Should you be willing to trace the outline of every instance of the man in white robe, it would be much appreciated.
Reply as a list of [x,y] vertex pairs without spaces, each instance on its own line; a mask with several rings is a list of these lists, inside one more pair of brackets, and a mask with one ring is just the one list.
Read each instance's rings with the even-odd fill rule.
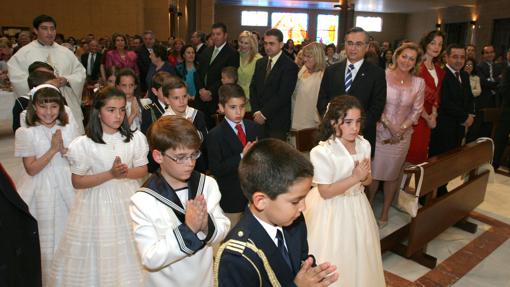
[[37,39],[23,47],[8,61],[8,69],[9,77],[15,93],[19,97],[25,96],[29,91],[27,82],[29,65],[36,61],[41,61],[50,64],[54,69],[57,80],[57,85],[71,110],[78,125],[79,133],[84,134],[83,121],[83,115],[81,109],[81,104],[82,92],[86,77],[86,70],[73,53],[68,49],[54,42],[56,34],[56,22],[51,16],[41,15],[34,19],[33,23],[34,31],[37,35]]

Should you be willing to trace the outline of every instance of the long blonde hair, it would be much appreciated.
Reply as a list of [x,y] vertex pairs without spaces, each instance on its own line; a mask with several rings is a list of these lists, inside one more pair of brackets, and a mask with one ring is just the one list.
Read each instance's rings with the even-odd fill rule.
[[326,60],[325,51],[322,43],[317,42],[313,42],[303,47],[302,52],[303,50],[303,57],[305,53],[310,53],[313,58],[314,58],[315,62],[315,66],[313,70],[314,71],[310,71],[311,73],[325,70],[326,66]]
[[256,35],[249,31],[245,31],[241,32],[238,38],[239,42],[242,38],[246,38],[250,46],[250,51],[248,57],[248,63],[252,62],[258,52],[258,42],[256,36]]

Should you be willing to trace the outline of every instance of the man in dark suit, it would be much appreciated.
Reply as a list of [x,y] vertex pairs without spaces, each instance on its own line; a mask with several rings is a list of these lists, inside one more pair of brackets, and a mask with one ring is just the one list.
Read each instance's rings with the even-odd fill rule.
[[196,59],[200,59],[200,57],[201,53],[205,50],[206,46],[205,44],[206,40],[206,35],[204,32],[196,31],[192,34],[191,39],[191,43],[195,49],[196,57]]
[[[499,91],[499,94],[503,101],[501,114],[496,131],[494,141],[495,147],[493,163],[494,169],[498,169],[500,165],[503,154],[507,146],[510,132],[510,66],[507,66],[504,71]],[[509,163],[505,163],[510,167]],[[509,52],[510,55],[510,49]]]
[[227,33],[227,27],[222,23],[216,23],[212,25],[212,40],[215,46],[206,48],[199,59],[198,76],[197,87],[199,94],[195,99],[195,107],[200,110],[205,114],[208,127],[211,128],[215,125],[212,115],[216,113],[218,106],[218,90],[221,85],[221,72],[224,67],[230,66],[239,68],[239,53],[227,43],[228,34]]
[[270,29],[265,32],[264,39],[264,48],[267,55],[256,62],[255,71],[250,86],[250,101],[253,113],[254,121],[264,126],[265,136],[286,140],[291,124],[291,98],[294,91],[297,79],[298,67],[293,61],[281,51],[284,45],[282,32],[277,29]]
[[139,70],[140,88],[143,93],[147,92],[148,88],[146,82],[147,73],[151,64],[151,61],[149,56],[152,51],[153,47],[155,43],[155,36],[153,32],[148,30],[143,33],[143,45],[136,50],[137,58],[137,63]]
[[[452,44],[446,49],[446,55],[447,63],[445,69],[445,76],[442,83],[442,87],[440,97],[441,101],[438,111],[437,125],[435,129],[432,129],[430,147],[429,153],[431,157],[448,151],[460,146],[464,137],[466,128],[470,127],[473,123],[475,117],[474,112],[473,95],[471,91],[470,84],[469,75],[462,69],[465,63],[465,59],[466,51],[462,45]],[[438,195],[447,194],[446,186],[441,186],[438,191]]]
[[98,44],[96,40],[91,40],[88,45],[89,47],[89,52],[85,53],[81,56],[81,64],[86,68],[87,81],[91,81],[94,82],[98,81],[100,74],[100,66],[102,62],[102,53],[99,52],[99,48]]
[[386,101],[386,83],[384,70],[364,60],[364,57],[368,49],[369,39],[369,35],[362,28],[354,27],[348,31],[345,37],[345,47],[347,59],[339,63],[330,66],[326,68],[321,84],[317,105],[317,109],[322,116],[325,113],[327,105],[334,97],[347,94],[354,96],[360,101],[364,109],[365,117],[363,125],[363,135],[370,143],[372,147],[372,157],[375,150],[375,138],[376,124],[379,120],[384,109]]
[[498,97],[497,91],[502,70],[502,65],[494,63],[495,55],[495,48],[491,45],[485,45],[482,50],[482,62],[477,66],[477,70],[476,72],[479,77],[482,90],[482,92],[478,97],[474,98],[474,101],[476,116],[473,124],[470,128],[466,138],[466,142],[470,142],[475,140],[479,137],[490,136],[491,130],[491,123],[484,123],[482,108],[498,107],[501,105],[501,101]]
[[0,286],[42,286],[40,246],[39,241],[37,220],[29,213],[28,207],[19,195],[12,180],[0,163],[0,267]]

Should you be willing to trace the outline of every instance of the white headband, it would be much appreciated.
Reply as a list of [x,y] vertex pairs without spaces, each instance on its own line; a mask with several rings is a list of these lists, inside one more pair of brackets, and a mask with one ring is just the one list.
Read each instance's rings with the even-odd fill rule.
[[28,94],[30,96],[30,100],[32,100],[36,92],[41,89],[46,88],[50,88],[55,90],[59,92],[60,95],[60,90],[56,87],[54,85],[48,84],[41,84],[31,89]]

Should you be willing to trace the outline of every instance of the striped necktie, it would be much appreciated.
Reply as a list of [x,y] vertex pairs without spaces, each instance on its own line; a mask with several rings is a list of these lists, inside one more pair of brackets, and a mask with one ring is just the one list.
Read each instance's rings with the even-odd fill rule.
[[352,84],[353,79],[352,76],[352,72],[354,69],[355,68],[353,64],[349,64],[347,74],[346,72],[345,81],[345,91],[348,92],[349,92],[350,89]]

